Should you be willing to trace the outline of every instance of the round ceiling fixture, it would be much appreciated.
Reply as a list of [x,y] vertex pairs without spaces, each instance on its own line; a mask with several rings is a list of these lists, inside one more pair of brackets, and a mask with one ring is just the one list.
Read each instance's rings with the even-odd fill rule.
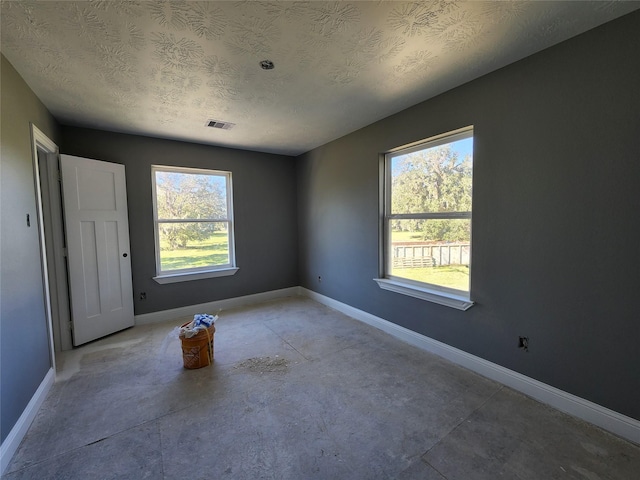
[[270,70],[274,69],[275,65],[274,64],[271,60],[264,60],[260,62],[260,65],[263,70]]

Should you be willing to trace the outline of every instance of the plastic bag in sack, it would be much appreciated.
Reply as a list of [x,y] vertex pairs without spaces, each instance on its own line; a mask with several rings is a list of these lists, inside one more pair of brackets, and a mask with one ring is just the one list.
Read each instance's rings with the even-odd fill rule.
[[180,335],[182,335],[186,338],[190,338],[196,335],[201,331],[206,329],[213,325],[218,318],[218,315],[213,316],[208,314],[195,314],[193,320],[188,324],[180,328]]
[[207,314],[196,314],[191,322],[183,327],[174,327],[166,336],[161,345],[161,351],[165,353],[171,340],[179,340],[181,334],[184,334],[184,337],[189,338],[193,337],[200,331],[210,327],[218,318],[218,313],[214,316]]

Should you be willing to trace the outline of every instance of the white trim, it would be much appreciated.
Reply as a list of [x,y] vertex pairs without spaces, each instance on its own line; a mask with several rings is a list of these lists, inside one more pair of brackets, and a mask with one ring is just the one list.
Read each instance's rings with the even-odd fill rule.
[[634,443],[640,444],[640,421],[624,415],[501,366],[453,347],[333,299],[301,287],[301,294],[392,335],[412,345],[442,357],[486,377],[503,384],[550,406],[600,427]]
[[53,324],[50,293],[48,265],[46,247],[46,239],[44,229],[43,207],[41,185],[38,156],[38,147],[47,153],[58,154],[58,146],[50,139],[34,124],[30,122],[32,142],[32,162],[36,197],[37,221],[40,249],[40,255],[45,302],[45,311],[49,338],[50,364],[52,368],[56,369],[55,348],[53,336]]
[[397,147],[387,151],[385,155],[398,156],[416,152],[424,149],[436,147],[457,141],[473,137],[474,133],[474,125],[470,125],[451,131],[442,133],[434,136]]
[[43,133],[35,124],[31,123],[32,132],[34,144],[37,142],[42,148],[47,150],[51,153],[58,153],[58,146]]
[[240,268],[234,267],[232,268],[223,268],[223,269],[200,272],[191,272],[178,274],[162,275],[151,278],[159,284],[164,284],[173,283],[219,277],[234,275]]
[[298,287],[287,288],[254,294],[226,299],[161,311],[138,315],[135,316],[135,325],[142,325],[162,322],[182,317],[191,316],[200,313],[215,313],[221,309],[225,309],[260,303],[281,298],[301,295]]
[[0,475],[3,475],[11,460],[18,448],[45,399],[55,380],[55,373],[52,367],[47,373],[22,414],[0,447]]
[[446,292],[431,289],[389,279],[375,278],[373,280],[378,284],[378,286],[382,289],[405,295],[446,306],[465,311],[474,305],[475,303],[466,298]]

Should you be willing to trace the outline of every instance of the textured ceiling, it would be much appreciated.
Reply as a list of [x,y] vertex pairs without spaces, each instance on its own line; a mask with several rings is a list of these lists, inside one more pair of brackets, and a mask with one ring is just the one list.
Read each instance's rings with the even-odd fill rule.
[[[299,154],[447,90],[640,7],[639,2],[515,1],[494,2],[441,0],[414,2],[378,1],[364,2],[224,2],[95,0],[91,1],[1,1],[1,50],[60,123],[278,153]],[[224,130],[204,127],[208,118],[236,123],[234,129]],[[260,60],[273,60],[276,69],[267,71],[260,69]]]

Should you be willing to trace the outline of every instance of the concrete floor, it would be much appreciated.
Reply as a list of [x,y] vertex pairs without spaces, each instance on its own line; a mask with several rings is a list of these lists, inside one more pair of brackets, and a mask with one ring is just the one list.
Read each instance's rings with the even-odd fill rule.
[[602,430],[561,413],[487,379],[399,341],[309,299],[291,298],[222,312],[215,328],[215,365],[198,370],[183,370],[179,341],[174,341],[164,353],[161,348],[164,337],[181,320],[130,329],[65,354],[61,373],[7,471],[6,479],[297,479],[536,479],[637,479],[640,471],[640,448]]

